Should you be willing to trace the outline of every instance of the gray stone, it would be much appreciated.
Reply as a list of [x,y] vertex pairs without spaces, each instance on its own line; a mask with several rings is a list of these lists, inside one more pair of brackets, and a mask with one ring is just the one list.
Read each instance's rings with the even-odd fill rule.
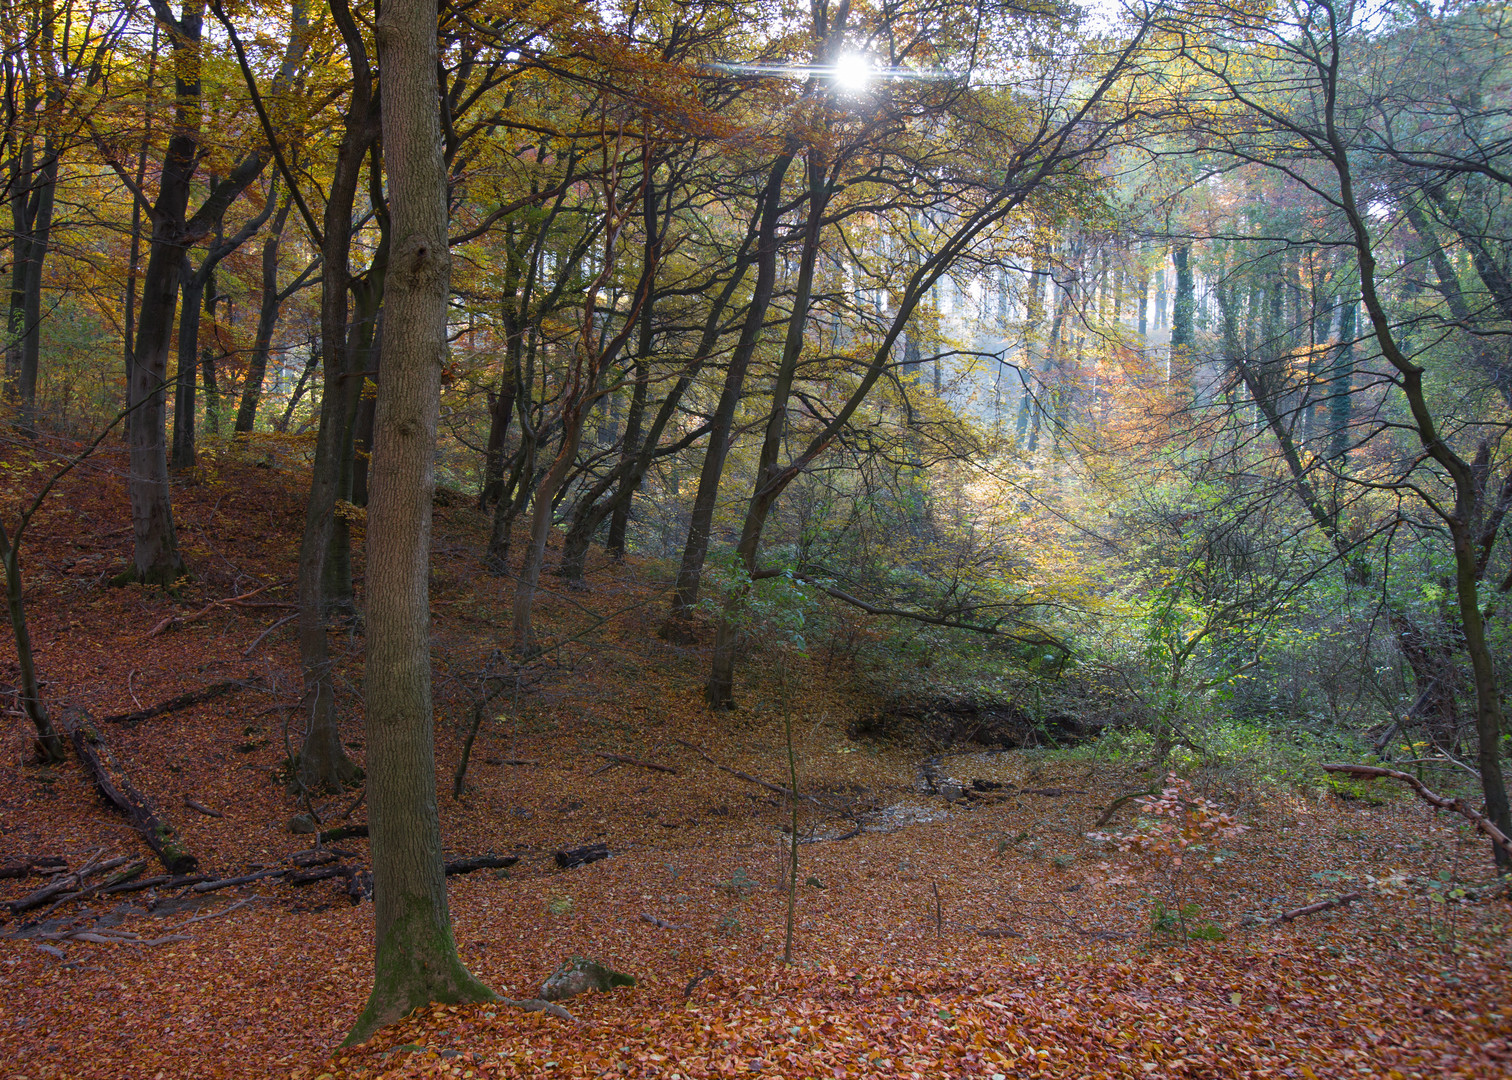
[[289,831],[295,835],[312,834],[316,831],[316,825],[312,817],[306,814],[299,814],[291,818],[287,824]]
[[606,992],[618,986],[632,987],[637,983],[634,977],[614,970],[604,965],[575,955],[559,967],[543,984],[540,997],[549,1002],[564,1000],[590,990]]

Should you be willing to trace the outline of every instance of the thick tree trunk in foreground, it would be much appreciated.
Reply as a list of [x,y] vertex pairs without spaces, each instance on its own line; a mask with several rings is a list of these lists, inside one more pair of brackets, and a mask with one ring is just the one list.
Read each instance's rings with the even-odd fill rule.
[[426,1003],[492,1000],[497,996],[468,972],[458,956],[449,916],[436,796],[430,664],[428,569],[434,453],[439,413],[440,375],[447,351],[446,320],[449,279],[446,186],[438,108],[436,0],[386,0],[378,25],[384,156],[391,187],[393,252],[388,272],[386,325],[381,346],[384,389],[376,410],[367,542],[368,648],[366,674],[369,824],[373,858],[376,948],[375,979],[369,1002],[346,1041],[353,1044]]

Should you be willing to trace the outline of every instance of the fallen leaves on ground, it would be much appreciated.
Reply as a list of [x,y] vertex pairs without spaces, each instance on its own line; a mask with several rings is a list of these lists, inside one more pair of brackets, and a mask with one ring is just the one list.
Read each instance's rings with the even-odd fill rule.
[[[950,803],[920,787],[922,747],[853,739],[854,723],[881,708],[840,658],[816,657],[790,680],[801,785],[852,816],[804,806],[793,966],[782,965],[787,808],[776,794],[705,761],[773,782],[784,780],[782,697],[762,655],[745,665],[738,713],[712,718],[700,705],[703,650],[670,646],[654,636],[665,566],[632,560],[624,568],[593,564],[587,593],[548,593],[540,624],[569,638],[600,610],[621,612],[598,633],[559,649],[530,692],[497,698],[474,745],[465,797],[441,802],[447,857],[519,854],[518,866],[451,879],[451,903],[463,959],[501,994],[527,998],[565,957],[582,953],[639,976],[637,988],[571,1000],[575,1023],[495,1005],[431,1006],[357,1049],[337,1050],[371,985],[372,905],[348,906],[340,879],[299,888],[266,880],[218,893],[130,894],[11,917],[0,936],[0,1073],[19,1080],[209,1077],[883,1077],[1502,1077],[1512,1071],[1507,901],[1488,889],[1446,904],[1442,882],[1486,879],[1484,846],[1409,798],[1345,802],[1319,791],[1259,787],[1231,777],[1203,788],[1250,827],[1215,866],[1188,867],[1175,884],[1085,836],[1113,800],[1160,779],[1131,765],[1025,751],[946,756],[936,769],[966,787],[979,778],[990,798]],[[229,456],[174,496],[197,576],[176,595],[104,584],[130,553],[123,497],[99,472],[82,471],[39,519],[26,556],[33,633],[49,699],[103,714],[130,712],[232,677],[259,676],[251,689],[105,733],[124,770],[171,820],[204,867],[229,876],[284,864],[313,843],[286,828],[296,806],[278,776],[287,740],[297,740],[298,668],[290,629],[262,635],[284,617],[302,513],[298,470],[254,467]],[[481,571],[487,520],[464,506],[438,510],[434,574],[440,787],[446,793],[471,714],[467,685],[504,632],[512,583]],[[145,857],[139,837],[100,804],[78,764],[28,766],[29,738],[18,720],[0,738],[0,856]],[[1227,937],[1210,943],[1150,930],[1155,902],[1186,903]],[[333,632],[340,686],[360,686],[360,635]],[[1353,889],[1363,901],[1279,925],[1280,912]],[[553,851],[604,842],[614,856],[574,870],[556,868]],[[352,795],[316,803],[325,825],[362,820]],[[348,746],[360,758],[360,701],[349,688],[342,698]],[[367,865],[365,838],[331,844],[344,862]],[[171,622],[266,585],[252,603],[216,606],[194,622]],[[603,758],[604,753],[676,767],[675,775]],[[7,900],[35,889],[36,877],[4,882]]]

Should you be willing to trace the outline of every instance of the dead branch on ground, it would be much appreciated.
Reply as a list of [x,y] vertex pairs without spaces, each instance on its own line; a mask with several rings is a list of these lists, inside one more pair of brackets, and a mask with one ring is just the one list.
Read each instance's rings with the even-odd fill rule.
[[1325,772],[1346,774],[1364,777],[1393,779],[1408,785],[1425,801],[1439,809],[1455,812],[1466,818],[1508,856],[1512,858],[1512,840],[1487,818],[1474,810],[1460,798],[1449,798],[1438,794],[1429,789],[1417,778],[1407,773],[1375,766],[1333,763],[1320,766]]

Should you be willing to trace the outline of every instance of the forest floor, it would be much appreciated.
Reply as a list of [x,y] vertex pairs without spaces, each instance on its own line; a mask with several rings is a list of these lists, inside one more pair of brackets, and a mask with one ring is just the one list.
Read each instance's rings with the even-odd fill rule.
[[[1061,752],[964,748],[938,762],[940,777],[1001,784],[984,798],[948,802],[921,782],[922,743],[854,738],[855,725],[885,706],[861,686],[851,658],[823,655],[792,662],[788,684],[800,785],[830,809],[803,804],[792,965],[782,965],[788,808],[770,789],[731,773],[785,784],[784,705],[770,657],[746,660],[735,714],[712,716],[701,705],[702,650],[657,639],[665,565],[592,563],[587,591],[552,591],[539,605],[545,636],[561,642],[615,611],[599,630],[555,648],[486,710],[461,800],[449,796],[480,672],[506,633],[512,582],[483,572],[484,517],[456,503],[438,507],[433,578],[440,806],[447,856],[519,855],[516,866],[449,878],[457,941],[468,966],[499,993],[524,999],[568,956],[591,956],[639,978],[636,987],[569,1000],[573,1021],[496,1005],[428,1008],[356,1049],[337,1049],[371,987],[372,903],[351,904],[341,878],[297,887],[274,878],[213,892],[135,892],[0,917],[0,1073],[12,1080],[138,1077],[789,1077],[1502,1077],[1512,1073],[1512,909],[1492,891],[1485,846],[1405,796],[1345,801],[1318,788],[1263,787],[1234,770],[1193,780],[1248,825],[1217,866],[1189,865],[1178,878],[1085,838],[1113,799],[1161,780],[1138,763]],[[272,448],[256,460],[225,455],[174,492],[182,542],[197,579],[175,595],[107,584],[130,556],[119,461],[109,454],[68,480],[33,527],[25,558],[32,632],[49,699],[102,718],[235,678],[251,688],[137,723],[101,725],[121,769],[170,819],[205,874],[230,876],[276,866],[316,845],[287,826],[300,809],[281,783],[286,718],[299,697],[295,648],[288,606],[304,503],[299,470]],[[23,719],[12,710],[0,738],[0,860],[58,855],[75,870],[92,857],[151,859],[139,837],[100,800],[79,763],[37,767]],[[360,638],[335,634],[348,744],[360,760]],[[1222,941],[1151,930],[1155,902],[1186,903],[1190,928],[1213,924]],[[603,842],[613,856],[575,869],[558,869],[554,851]],[[326,826],[364,820],[352,796],[315,804]],[[1353,890],[1360,901],[1280,923],[1281,912]],[[346,865],[367,865],[365,838],[326,844]],[[35,478],[11,457],[4,506]],[[48,879],[0,880],[0,899],[17,900]],[[598,756],[606,752],[671,767],[667,773]]]

